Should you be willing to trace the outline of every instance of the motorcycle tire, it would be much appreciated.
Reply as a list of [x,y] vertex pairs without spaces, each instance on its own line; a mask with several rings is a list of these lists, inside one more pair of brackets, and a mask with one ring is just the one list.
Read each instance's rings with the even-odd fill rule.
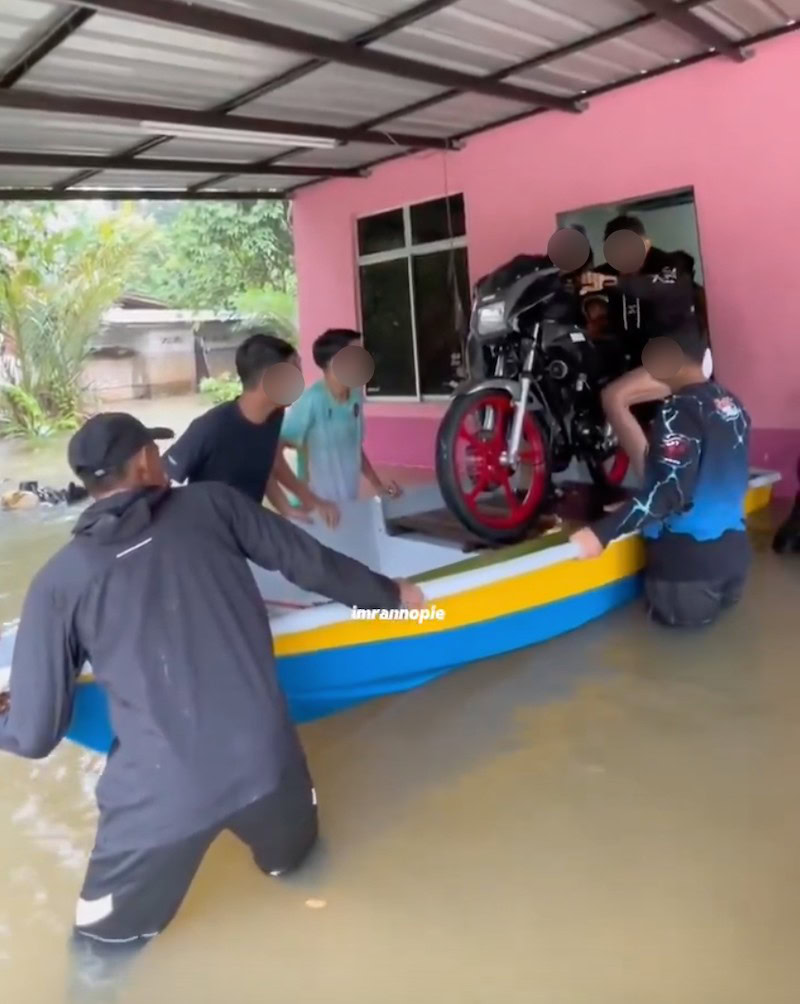
[[482,513],[464,492],[457,468],[457,446],[465,421],[471,413],[493,406],[502,413],[505,423],[513,412],[513,400],[504,390],[488,389],[484,391],[456,396],[451,402],[438,431],[436,454],[436,474],[441,493],[447,507],[468,531],[489,543],[502,544],[513,543],[525,537],[548,496],[551,474],[547,436],[539,418],[530,411],[526,414],[524,430],[524,443],[530,443],[530,452],[536,454],[531,483],[523,497],[519,499],[516,511],[506,518]]

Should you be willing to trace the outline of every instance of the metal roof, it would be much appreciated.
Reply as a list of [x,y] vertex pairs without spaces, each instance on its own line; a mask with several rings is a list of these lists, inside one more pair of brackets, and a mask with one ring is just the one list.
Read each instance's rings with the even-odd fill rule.
[[[359,174],[376,162],[416,149],[453,147],[475,132],[533,113],[580,114],[594,95],[709,58],[745,59],[758,42],[800,28],[800,0],[499,0],[262,0],[93,0],[84,4],[30,0],[0,0],[0,197],[74,198],[101,194],[184,197],[284,197],[299,186],[345,174]],[[331,148],[306,148],[308,137]]]

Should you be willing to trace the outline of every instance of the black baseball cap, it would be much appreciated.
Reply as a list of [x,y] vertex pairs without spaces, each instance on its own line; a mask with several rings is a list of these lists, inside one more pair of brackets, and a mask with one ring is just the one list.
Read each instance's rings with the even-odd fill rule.
[[109,412],[93,416],[73,435],[68,446],[68,463],[78,477],[85,475],[99,478],[121,467],[145,446],[157,440],[168,440],[174,438],[174,431],[164,427],[148,428],[131,414]]

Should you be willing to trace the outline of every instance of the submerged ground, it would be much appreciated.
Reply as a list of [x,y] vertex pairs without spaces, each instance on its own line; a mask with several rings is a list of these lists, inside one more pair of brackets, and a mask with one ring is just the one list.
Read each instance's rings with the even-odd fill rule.
[[[243,849],[225,837],[214,846],[175,925],[142,956],[120,1003],[263,1004],[797,1004],[796,930],[800,929],[800,801],[797,797],[797,764],[800,757],[800,676],[796,651],[800,585],[800,561],[768,553],[768,517],[760,517],[759,557],[742,607],[710,633],[675,635],[652,628],[633,606],[569,636],[504,658],[476,664],[411,694],[377,702],[302,729],[320,796],[324,843],[306,870],[292,881],[270,881],[255,871]],[[95,821],[92,790],[101,761],[66,743],[48,761],[35,764],[0,756],[0,980],[2,999],[21,1004],[54,1004],[64,998],[67,934]],[[68,532],[69,519],[53,511],[46,517],[0,515],[0,621],[14,615],[31,572]]]

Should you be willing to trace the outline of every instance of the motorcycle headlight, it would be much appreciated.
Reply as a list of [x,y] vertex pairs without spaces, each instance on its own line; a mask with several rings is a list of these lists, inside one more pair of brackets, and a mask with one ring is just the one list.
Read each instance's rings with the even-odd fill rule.
[[478,309],[477,327],[479,335],[486,335],[495,333],[503,329],[505,324],[505,303],[501,301],[484,306]]

